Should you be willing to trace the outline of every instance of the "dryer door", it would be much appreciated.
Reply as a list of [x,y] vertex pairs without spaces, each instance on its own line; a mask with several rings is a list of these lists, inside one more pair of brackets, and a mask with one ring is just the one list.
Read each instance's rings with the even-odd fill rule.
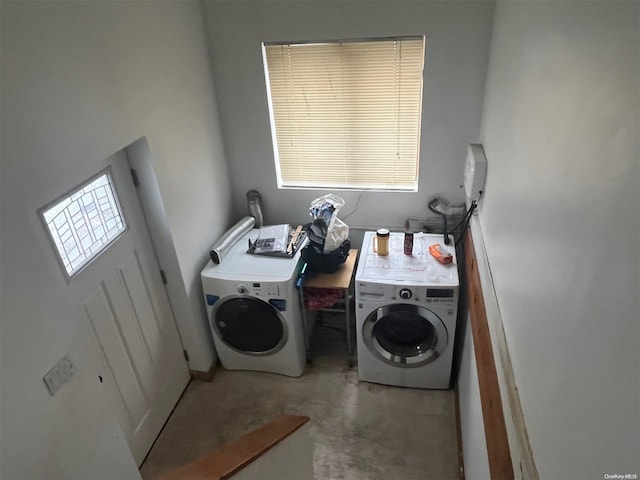
[[400,367],[418,367],[429,363],[437,359],[446,348],[448,341],[447,329],[441,319],[432,311],[420,306],[408,304],[391,304],[379,308],[372,312],[366,319],[362,328],[362,337],[367,347],[375,356],[389,364]]
[[[252,297],[240,296],[220,300],[212,312],[211,322],[214,329],[219,338],[229,347],[241,353],[255,355],[271,355],[282,349],[286,343],[288,335],[286,321],[274,305]],[[283,300],[276,301],[276,306],[282,310],[284,307]]]

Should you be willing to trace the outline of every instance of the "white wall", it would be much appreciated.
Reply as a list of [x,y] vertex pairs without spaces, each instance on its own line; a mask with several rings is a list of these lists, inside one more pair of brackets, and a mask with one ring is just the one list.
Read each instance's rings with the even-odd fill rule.
[[486,194],[481,205],[480,220],[535,462],[541,478],[602,479],[605,474],[640,473],[640,381],[639,340],[640,231],[639,68],[639,2],[512,2],[504,1],[496,9],[481,134],[489,164]]
[[[204,317],[198,274],[206,259],[209,246],[231,222],[228,177],[220,135],[200,5],[194,2],[1,2],[2,109],[1,114],[1,315],[1,478],[134,478],[139,475],[97,380],[92,350],[81,313],[65,297],[65,283],[36,214],[38,208],[62,193],[51,185],[73,185],[95,172],[106,158],[143,136],[147,139],[181,274],[182,293],[189,308],[180,314],[190,317],[191,329],[182,336],[192,357],[191,369],[207,370],[214,358]],[[79,371],[53,398],[41,382],[44,374],[64,355],[69,353]]]
[[467,313],[463,316],[465,324],[455,332],[462,341],[457,343],[459,349],[460,363],[457,381],[460,417],[459,421],[461,430],[464,470],[465,478],[472,480],[483,480],[490,479],[490,474],[483,417],[475,352],[469,314]]
[[458,202],[464,199],[461,187],[467,143],[477,141],[494,3],[473,1],[440,2],[390,1],[215,1],[204,1],[205,17],[210,43],[216,89],[230,169],[236,218],[247,214],[245,193],[255,187],[263,196],[265,223],[305,223],[309,221],[308,207],[311,201],[327,192],[316,190],[277,190],[261,46],[261,42],[312,39],[373,37],[426,34],[426,51],[419,193],[403,193],[339,192],[345,199],[344,215],[359,208],[346,222],[351,226],[378,226],[401,227],[407,217],[426,217],[428,200],[437,194]]

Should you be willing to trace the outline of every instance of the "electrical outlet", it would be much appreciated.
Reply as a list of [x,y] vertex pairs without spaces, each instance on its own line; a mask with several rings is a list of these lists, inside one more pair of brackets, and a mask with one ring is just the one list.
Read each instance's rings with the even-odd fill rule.
[[52,396],[74,375],[76,368],[69,356],[63,356],[43,378],[44,382]]

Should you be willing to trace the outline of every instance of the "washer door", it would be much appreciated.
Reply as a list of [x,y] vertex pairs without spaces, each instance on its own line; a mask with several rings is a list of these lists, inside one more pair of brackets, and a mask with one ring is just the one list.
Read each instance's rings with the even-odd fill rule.
[[372,312],[365,320],[362,331],[363,340],[368,349],[377,357],[385,362],[398,367],[418,367],[429,363],[437,359],[446,348],[448,341],[448,335],[445,325],[435,313],[423,307],[407,304],[391,304],[379,308]]
[[212,312],[211,323],[218,337],[229,347],[241,353],[259,356],[274,354],[283,348],[287,341],[288,333],[286,322],[278,310],[272,305],[256,298],[243,296],[244,297],[233,297],[221,300]]

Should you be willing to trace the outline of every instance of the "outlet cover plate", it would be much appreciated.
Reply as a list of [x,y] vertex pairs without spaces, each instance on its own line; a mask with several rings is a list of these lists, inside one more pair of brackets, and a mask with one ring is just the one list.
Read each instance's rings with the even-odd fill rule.
[[63,356],[43,378],[44,382],[52,396],[67,382],[71,379],[77,369],[69,356]]

